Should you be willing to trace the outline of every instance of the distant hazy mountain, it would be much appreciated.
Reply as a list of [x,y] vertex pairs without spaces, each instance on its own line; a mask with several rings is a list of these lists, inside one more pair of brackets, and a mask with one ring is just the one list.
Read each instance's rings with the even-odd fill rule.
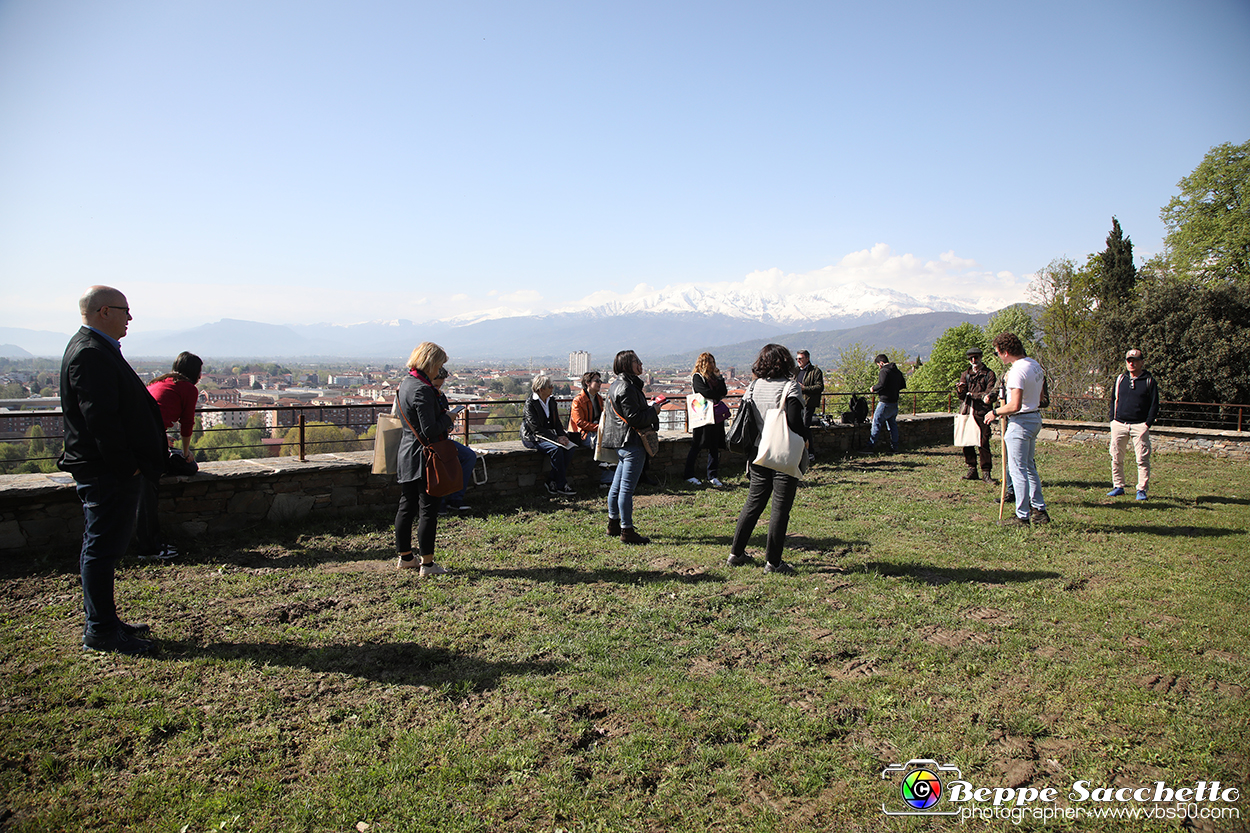
[[[767,339],[785,345],[793,351],[804,349],[810,351],[813,363],[820,367],[831,365],[843,348],[858,343],[872,353],[900,350],[906,355],[927,357],[935,340],[948,329],[967,322],[984,327],[993,313],[972,314],[953,312],[930,312],[901,316],[857,327],[833,330],[793,332],[771,336]],[[716,355],[718,366],[739,368],[740,373],[753,362],[765,341],[757,338],[719,346],[704,348]],[[655,356],[653,362],[667,366],[692,367],[699,350],[674,355]]]
[[[620,349],[633,349],[648,357],[681,356],[717,345],[741,345],[744,353],[770,339],[794,345],[803,342],[816,354],[833,350],[836,340],[822,340],[818,333],[869,327],[849,340],[924,352],[949,321],[985,320],[987,312],[962,301],[932,297],[916,298],[891,290],[858,285],[818,293],[787,295],[745,292],[716,293],[693,288],[652,294],[627,303],[616,302],[586,309],[555,311],[540,315],[518,315],[503,309],[423,324],[401,319],[350,324],[275,325],[229,318],[182,332],[132,332],[123,343],[126,356],[171,358],[185,349],[209,359],[372,359],[393,362],[404,359],[421,340],[438,341],[456,361],[487,360],[554,360],[562,364],[570,351],[588,350],[601,367]],[[35,355],[60,356],[70,335],[0,328],[0,341],[8,341]],[[880,322],[910,319],[891,328]]]
[[[45,356],[61,358],[70,337],[70,333],[58,333],[47,331],[0,327],[0,342],[5,342],[0,349],[0,355],[10,358],[28,358],[32,356]],[[17,350],[22,352],[12,352]]]

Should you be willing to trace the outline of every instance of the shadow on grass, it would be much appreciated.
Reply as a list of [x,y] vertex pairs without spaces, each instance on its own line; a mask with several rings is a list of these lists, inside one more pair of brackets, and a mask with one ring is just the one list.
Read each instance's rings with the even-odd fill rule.
[[1195,498],[1194,501],[1196,505],[1200,506],[1205,503],[1212,503],[1224,505],[1250,505],[1250,498],[1244,498],[1210,495],[1203,495]]
[[1006,584],[1063,578],[1061,574],[1053,571],[1035,571],[970,568],[944,568],[922,563],[901,563],[870,562],[850,569],[846,572],[874,573],[885,576],[909,578],[930,585],[942,585],[957,582],[995,584]]
[[454,694],[491,690],[506,676],[554,674],[564,668],[564,663],[543,661],[505,662],[486,660],[474,655],[407,642],[393,643],[338,644],[319,647],[270,643],[214,643],[206,645],[161,640],[159,653],[152,658],[159,660],[207,659],[219,661],[240,660],[262,666],[271,665],[305,668],[312,671],[341,673],[385,683],[442,687]]
[[1074,480],[1053,480],[1043,477],[1043,488],[1102,489],[1107,487],[1107,482],[1100,480],[1090,480],[1086,481]]
[[485,578],[523,579],[530,581],[543,581],[565,585],[603,583],[644,584],[674,582],[690,584],[722,582],[722,578],[699,572],[685,572],[650,570],[606,569],[584,570],[557,565],[549,567],[484,569],[478,568],[466,568],[456,572],[470,579]]
[[1154,535],[1164,537],[1224,537],[1246,535],[1246,529],[1221,527],[1208,527],[1188,525],[1143,524],[1129,521],[1123,524],[1100,524],[1090,525],[1087,529],[1109,533],[1136,534]]

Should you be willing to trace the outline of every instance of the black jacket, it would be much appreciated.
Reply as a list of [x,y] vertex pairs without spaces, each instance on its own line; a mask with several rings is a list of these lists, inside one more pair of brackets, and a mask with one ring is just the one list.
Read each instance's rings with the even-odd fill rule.
[[620,448],[625,446],[630,438],[630,430],[640,431],[649,429],[656,430],[659,426],[658,415],[655,410],[647,401],[644,393],[642,380],[636,376],[625,374],[616,378],[611,385],[604,405],[609,415],[604,428],[604,435],[598,440],[603,448]]
[[823,371],[809,361],[808,367],[800,371],[803,375],[803,380],[801,385],[806,407],[809,411],[815,412],[820,404],[824,388]]
[[878,383],[869,390],[877,395],[879,400],[886,403],[898,403],[900,391],[906,387],[906,379],[895,363],[889,362],[880,367]]
[[60,379],[60,389],[64,426],[64,449],[57,466],[77,477],[94,477],[107,474],[122,479],[130,478],[137,470],[150,480],[157,481],[165,471],[169,450],[159,406],[131,367],[112,343],[89,327],[83,326],[70,340],[63,357]]
[[525,403],[522,419],[521,436],[523,444],[529,448],[537,448],[539,438],[558,442],[560,437],[566,437],[567,433],[559,417],[558,408],[554,395],[548,401],[549,413],[532,393]]

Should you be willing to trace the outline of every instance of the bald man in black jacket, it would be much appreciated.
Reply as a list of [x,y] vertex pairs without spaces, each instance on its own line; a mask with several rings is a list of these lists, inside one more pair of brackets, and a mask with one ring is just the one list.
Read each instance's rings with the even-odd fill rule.
[[151,650],[154,643],[139,636],[148,632],[148,626],[124,623],[117,615],[114,597],[114,567],[127,548],[134,531],[143,477],[158,481],[166,465],[168,449],[159,408],[121,352],[120,339],[125,336],[131,316],[125,295],[112,287],[94,286],[79,301],[84,326],[69,341],[63,358],[60,381],[64,428],[64,451],[57,466],[73,475],[83,505],[85,526],[80,562],[86,620],[83,641],[84,649],[137,655]]

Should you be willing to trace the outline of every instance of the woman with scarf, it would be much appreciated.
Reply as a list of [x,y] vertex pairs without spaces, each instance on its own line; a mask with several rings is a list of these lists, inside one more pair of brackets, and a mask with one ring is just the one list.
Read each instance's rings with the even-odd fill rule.
[[[453,425],[453,420],[441,403],[439,393],[433,382],[448,360],[446,352],[433,342],[423,342],[413,350],[407,363],[409,373],[400,384],[396,399],[396,408],[403,424],[397,459],[397,479],[402,490],[395,522],[395,536],[399,569],[418,569],[422,577],[445,574],[448,570],[433,561],[440,498],[429,495],[426,490],[426,478],[424,444],[431,444],[447,437]],[[412,533],[414,519],[417,527],[418,559],[413,556]]]

